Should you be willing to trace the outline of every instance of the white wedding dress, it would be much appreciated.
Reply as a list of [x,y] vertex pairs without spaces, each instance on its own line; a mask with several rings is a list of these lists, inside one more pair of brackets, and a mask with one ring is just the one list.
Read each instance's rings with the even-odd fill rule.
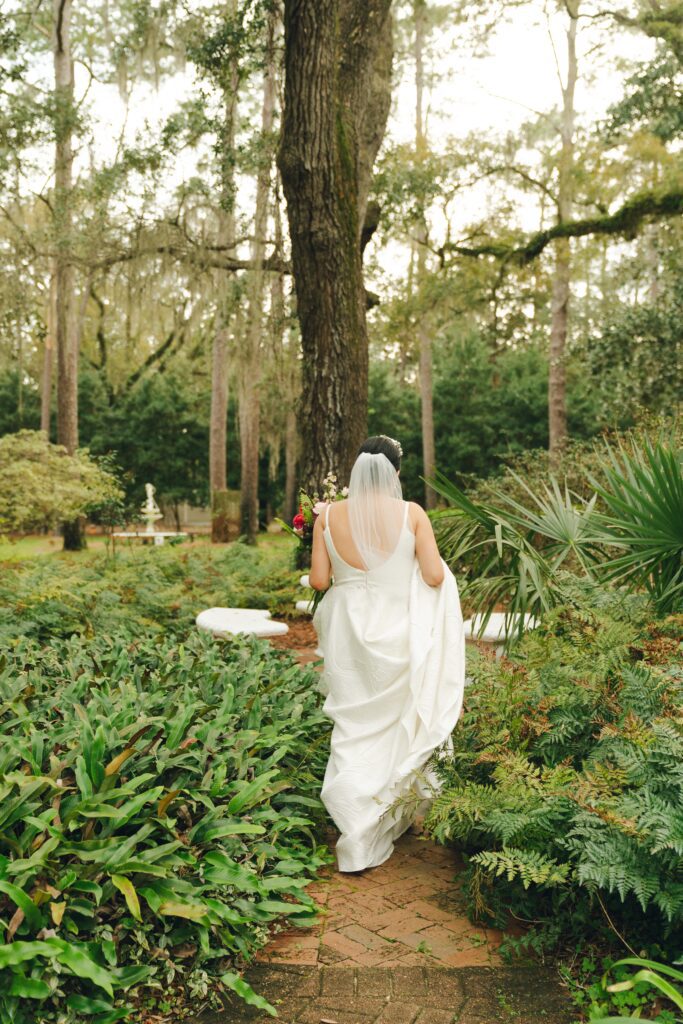
[[[448,741],[461,712],[464,682],[464,633],[457,588],[453,575],[444,563],[445,577],[441,585],[433,588],[423,582],[415,554],[415,536],[408,523],[408,504],[404,502],[403,519],[394,552],[378,567],[366,572],[350,565],[339,556],[333,540],[334,505],[328,506],[324,535],[335,581],[318,606],[314,620],[325,662],[320,688],[325,695],[324,712],[332,719],[331,751],[320,796],[341,834],[335,850],[340,871],[356,871],[379,865],[391,855],[394,841],[409,827],[421,802],[433,792],[435,778],[422,770],[435,749]],[[408,798],[392,809],[398,797]]]

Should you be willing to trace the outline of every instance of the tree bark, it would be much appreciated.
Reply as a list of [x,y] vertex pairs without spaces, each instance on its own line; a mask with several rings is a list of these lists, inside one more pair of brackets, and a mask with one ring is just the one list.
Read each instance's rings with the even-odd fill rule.
[[[559,466],[567,439],[566,372],[565,360],[571,284],[571,251],[569,238],[559,238],[555,244],[555,264],[552,288],[548,386],[549,438],[549,453],[551,465]],[[574,103],[577,74],[577,55],[576,42],[579,2],[575,0],[571,5],[568,1],[569,24],[567,32],[567,78],[562,90],[563,96],[558,192],[558,223],[567,223],[571,218],[573,201],[573,174],[574,158],[573,145],[575,110]]]
[[[217,316],[212,341],[210,426],[209,431],[209,468],[211,503],[211,543],[226,543],[229,539],[227,479],[227,433],[229,357],[228,353],[229,323],[232,302],[226,298],[222,315]],[[235,244],[234,194],[235,190],[234,171],[235,125],[238,104],[239,70],[235,60],[229,70],[223,93],[224,114],[221,137],[221,202],[219,242],[231,252]],[[236,10],[236,0],[229,0],[228,13],[234,17]]]
[[54,357],[54,352],[56,341],[56,275],[53,261],[51,261],[49,288],[47,308],[45,345],[44,350],[42,383],[41,384],[41,431],[45,432],[49,440],[51,425],[51,412]]
[[273,128],[276,95],[275,38],[279,16],[278,7],[273,7],[268,16],[261,119],[261,162],[257,175],[253,240],[250,255],[254,265],[247,278],[247,326],[243,350],[240,354],[240,381],[239,404],[241,463],[241,504],[240,509],[241,533],[249,543],[255,543],[259,527],[259,509],[258,490],[259,474],[261,353],[264,324],[264,293],[265,275],[262,266],[265,253],[272,164],[270,138]]
[[325,475],[334,471],[346,483],[359,446],[367,432],[368,342],[365,316],[366,302],[362,271],[361,236],[374,161],[385,130],[389,110],[392,49],[390,0],[285,0],[285,99],[282,134],[278,158],[287,204],[303,354],[302,400],[299,417],[302,443],[302,484],[320,492]]
[[211,543],[226,543],[229,539],[229,523],[227,515],[227,423],[228,397],[228,330],[226,325],[218,323],[214,328],[212,344],[211,391],[209,442],[209,462],[211,505]]
[[[72,4],[70,0],[53,0],[53,32],[52,37],[55,95],[54,129],[55,135],[54,175],[55,179],[54,201],[55,255],[55,333],[57,353],[57,441],[72,453],[78,448],[78,366],[79,358],[74,289],[74,271],[71,256],[73,153],[73,111],[74,87],[70,37]],[[65,550],[78,550],[85,546],[84,532],[80,520],[63,524],[64,546]]]
[[[427,478],[433,478],[435,470],[435,446],[433,404],[433,375],[432,344],[430,328],[424,309],[420,308],[418,316],[419,374],[423,462],[423,475]],[[414,24],[415,94],[415,156],[419,163],[426,153],[427,142],[424,124],[423,102],[424,86],[424,47],[426,12],[426,0],[414,0],[413,6]],[[418,291],[424,283],[426,272],[426,244],[428,235],[424,207],[420,204],[416,236],[417,247],[416,272]],[[432,488],[425,484],[425,508],[432,509],[436,504],[436,494]]]

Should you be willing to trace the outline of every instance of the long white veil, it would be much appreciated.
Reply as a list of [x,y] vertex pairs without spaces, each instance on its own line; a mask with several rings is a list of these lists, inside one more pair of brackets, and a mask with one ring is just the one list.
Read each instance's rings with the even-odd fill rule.
[[350,532],[355,545],[367,570],[378,569],[393,553],[399,540],[404,516],[404,508],[401,485],[397,471],[386,456],[382,454],[361,453],[355,461],[350,477],[348,500]]

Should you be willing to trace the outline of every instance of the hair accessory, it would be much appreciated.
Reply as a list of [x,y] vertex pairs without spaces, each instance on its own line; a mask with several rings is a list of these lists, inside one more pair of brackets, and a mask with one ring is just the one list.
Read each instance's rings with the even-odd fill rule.
[[399,441],[390,437],[387,435],[380,435],[393,444],[396,448],[398,452],[399,457],[403,457],[403,450],[401,445]]

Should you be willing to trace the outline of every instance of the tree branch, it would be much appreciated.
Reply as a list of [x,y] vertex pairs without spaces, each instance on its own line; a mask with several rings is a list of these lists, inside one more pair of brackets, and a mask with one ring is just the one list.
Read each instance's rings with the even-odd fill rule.
[[150,354],[136,370],[128,377],[122,390],[124,393],[129,391],[133,386],[154,363],[158,362],[173,344],[179,332],[174,328],[168,335],[162,344]]
[[221,269],[231,272],[256,269],[267,270],[282,273],[292,273],[290,264],[278,257],[271,256],[256,262],[250,259],[240,259],[227,256],[219,257],[205,250],[194,252],[176,244],[161,244],[154,246],[137,248],[114,253],[98,261],[84,261],[96,270],[106,270],[120,263],[129,262],[146,256],[167,255],[180,261],[185,261],[201,268],[212,269]]
[[554,239],[563,238],[582,237],[590,235],[623,235],[628,238],[634,238],[641,223],[649,219],[661,219],[678,216],[683,213],[683,191],[679,189],[660,193],[645,193],[634,196],[613,213],[609,215],[559,223],[532,235],[524,242],[517,245],[491,242],[476,246],[466,246],[455,243],[448,243],[441,248],[440,254],[451,252],[468,257],[490,256],[522,266],[532,262]]

